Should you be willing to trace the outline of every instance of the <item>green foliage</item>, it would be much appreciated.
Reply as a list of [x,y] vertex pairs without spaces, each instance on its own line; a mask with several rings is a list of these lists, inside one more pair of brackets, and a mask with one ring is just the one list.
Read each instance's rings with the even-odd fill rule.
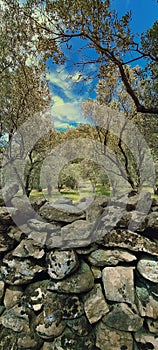
[[78,186],[79,178],[79,174],[78,169],[76,165],[77,164],[70,164],[72,163],[68,164],[64,167],[59,175],[59,177],[58,184],[60,189],[64,187],[64,186],[72,189],[76,189]]
[[[8,143],[21,125],[36,114],[44,113],[50,105],[50,97],[45,74],[45,67],[35,49],[35,44],[36,40],[33,29],[29,25],[29,21],[24,14],[21,3],[13,0],[9,1],[1,1],[0,8],[0,20],[1,24],[0,31],[0,44],[1,48],[0,55],[0,102],[1,106],[0,119],[0,136],[1,140],[6,140],[6,145],[3,144],[2,152],[5,150]],[[34,155],[32,151],[28,155],[28,161],[25,170],[25,184],[18,174],[18,176],[23,192],[25,188],[27,194],[32,187],[32,177],[35,178],[37,158],[35,161],[34,159]],[[12,151],[12,144],[11,142],[8,154],[9,159],[15,160],[15,157],[25,159],[26,157],[25,146],[21,142],[20,149],[20,153],[15,155],[15,146]],[[32,123],[32,128],[38,128],[38,126]],[[41,119],[40,128],[43,124],[43,116]]]
[[[146,73],[148,76],[155,67],[157,60],[157,44],[156,34],[157,32],[157,21],[152,28],[142,35],[142,41],[130,29],[131,12],[125,14],[120,18],[115,10],[112,10],[110,1],[95,0],[83,0],[79,1],[61,0],[46,0],[45,3],[32,0],[28,0],[24,8],[24,15],[29,25],[36,35],[35,47],[45,61],[50,57],[54,63],[63,63],[69,57],[74,63],[73,54],[76,60],[75,38],[80,38],[80,48],[78,53],[79,61],[75,62],[75,66],[81,67],[81,75],[87,73],[85,68],[89,64],[95,63],[96,69],[96,74],[98,77],[99,68],[103,67],[108,70],[112,64],[118,70],[120,78],[124,85],[125,89],[131,98],[138,112],[158,114],[158,108],[152,105],[151,106],[150,101],[145,101],[143,94],[137,94],[137,88],[130,78],[128,70],[128,64],[132,62],[139,62],[140,59],[145,61],[143,64],[144,68],[139,73],[141,80],[146,79]],[[147,85],[151,91],[150,81],[148,79]],[[94,57],[92,61],[89,57]]]

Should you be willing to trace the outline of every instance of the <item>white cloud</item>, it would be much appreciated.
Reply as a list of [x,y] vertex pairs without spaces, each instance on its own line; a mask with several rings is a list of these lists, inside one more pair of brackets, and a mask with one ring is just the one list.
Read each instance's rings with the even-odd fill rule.
[[66,102],[60,97],[56,95],[56,96],[53,97],[54,104],[51,111],[52,111],[52,115],[54,120],[54,124],[56,128],[63,127],[61,128],[65,128],[69,126],[73,123],[79,124],[80,123],[85,123],[85,121],[81,113],[80,107],[81,105],[80,101]]
[[71,76],[72,82],[81,82],[83,80],[84,76],[81,72],[76,72],[75,74]]
[[68,99],[76,99],[76,97],[74,94],[73,90],[76,83],[80,83],[85,77],[82,73],[78,71],[73,74],[73,75],[66,72],[66,69],[63,69],[59,71],[57,70],[49,73],[48,72],[46,76],[48,80],[48,81],[62,89],[63,92]]
[[47,79],[53,84],[57,86],[62,89],[63,92],[67,98],[71,99],[75,96],[73,96],[72,87],[72,82],[71,82],[68,74],[64,71],[59,72],[57,71],[53,71],[55,72],[47,73]]
[[53,98],[53,103],[55,107],[62,105],[64,102],[64,101],[60,96],[57,95],[53,96],[52,100]]
[[[65,68],[64,68],[59,71],[55,71],[47,73],[47,77],[48,81],[52,83],[51,89],[53,106],[52,107],[52,115],[54,120],[54,124],[56,128],[64,128],[69,127],[73,125],[81,123],[86,123],[81,113],[80,107],[82,102],[85,96],[83,92],[82,96],[78,95],[74,92],[74,85],[82,80],[83,76],[80,72],[76,71],[73,75],[68,73]],[[58,95],[57,88],[61,89],[60,90]]]

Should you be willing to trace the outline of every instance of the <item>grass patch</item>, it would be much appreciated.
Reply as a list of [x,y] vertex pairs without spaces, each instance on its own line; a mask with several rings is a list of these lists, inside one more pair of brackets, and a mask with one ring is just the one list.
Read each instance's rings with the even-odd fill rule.
[[44,197],[44,196],[43,192],[39,192],[35,190],[32,190],[30,194],[30,198],[40,197]]
[[[80,200],[85,197],[94,196],[95,194],[100,195],[105,195],[109,197],[111,192],[103,186],[99,184],[97,184],[96,187],[96,191],[97,192],[93,193],[91,187],[85,186],[85,189],[84,187],[80,190],[74,190],[66,188],[61,190],[60,192],[56,191],[53,191],[52,194],[51,198],[48,198],[47,193],[47,191],[39,192],[37,190],[33,190],[30,195],[30,198],[43,197],[44,197],[50,201],[53,202],[61,198],[62,197],[66,197],[72,199],[73,202],[76,202]],[[156,195],[152,194],[151,197],[154,198],[158,198],[158,195]],[[146,190],[149,192],[152,192],[150,191]]]
[[99,195],[103,195],[110,196],[110,191],[106,190],[104,187],[104,186],[98,184],[96,187],[96,191],[97,192],[93,193],[91,187],[87,186],[83,187],[78,191],[79,190],[74,190],[67,188],[61,190],[60,193],[57,191],[53,191],[52,194],[51,198],[48,198],[47,191],[39,192],[36,190],[32,190],[31,195],[30,193],[30,198],[43,197],[47,198],[48,200],[53,202],[62,197],[60,196],[66,197],[72,199],[73,202],[76,202],[80,200],[85,197],[94,196],[95,194]]
[[96,192],[97,194],[102,195],[110,196],[110,188],[109,190],[104,187],[103,185],[97,184],[96,188]]

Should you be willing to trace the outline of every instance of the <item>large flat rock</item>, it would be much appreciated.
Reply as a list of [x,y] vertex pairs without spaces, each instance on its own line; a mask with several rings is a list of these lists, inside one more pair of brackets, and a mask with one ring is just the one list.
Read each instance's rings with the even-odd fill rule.
[[118,230],[113,230],[104,236],[103,240],[99,242],[101,243],[100,244],[106,247],[118,247],[122,248],[127,249],[134,252],[142,252],[150,254],[158,257],[158,244],[143,236],[134,232],[128,230],[120,229],[116,229]]
[[94,285],[94,278],[89,266],[84,262],[82,260],[82,262],[79,268],[74,274],[67,277],[63,280],[58,282],[50,282],[49,286],[48,287],[49,290],[66,293],[77,293],[75,294],[86,292],[92,289]]
[[85,218],[85,214],[84,212],[73,205],[65,204],[52,204],[50,205],[47,203],[40,208],[39,213],[43,219],[44,219],[48,222],[63,222],[70,223],[78,219],[82,219]]
[[133,350],[133,339],[132,335],[128,332],[116,330],[112,328],[109,327],[102,322],[101,320],[97,326],[96,333],[96,343],[97,347],[101,350]]
[[102,272],[102,277],[105,293],[105,295],[108,300],[120,302],[134,303],[134,277],[133,273],[134,267],[129,267],[117,266],[115,267],[105,267]]

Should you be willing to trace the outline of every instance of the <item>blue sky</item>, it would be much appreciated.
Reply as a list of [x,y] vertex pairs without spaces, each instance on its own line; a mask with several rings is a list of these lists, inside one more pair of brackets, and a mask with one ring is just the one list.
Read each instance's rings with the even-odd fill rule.
[[[52,115],[54,120],[54,124],[57,130],[64,130],[70,127],[76,127],[80,123],[84,124],[86,122],[80,112],[80,105],[82,101],[88,98],[95,98],[95,90],[97,82],[93,77],[93,73],[96,67],[92,64],[86,67],[86,73],[90,76],[89,80],[83,83],[82,80],[84,76],[80,75],[80,71],[72,66],[68,68],[68,62],[63,66],[56,68],[48,62],[49,70],[47,76],[49,81],[52,98]],[[156,0],[112,0],[112,7],[117,10],[120,16],[131,10],[132,14],[131,27],[134,33],[140,33],[151,27],[158,16],[158,5]],[[76,55],[77,57],[77,51],[79,47],[79,41],[75,41]]]
[[156,1],[157,0],[112,0],[112,4],[115,9],[122,15],[127,11],[131,10],[132,12],[132,19],[131,26],[134,31],[140,33],[147,29],[151,27],[154,22],[154,21],[158,19],[158,5]]

